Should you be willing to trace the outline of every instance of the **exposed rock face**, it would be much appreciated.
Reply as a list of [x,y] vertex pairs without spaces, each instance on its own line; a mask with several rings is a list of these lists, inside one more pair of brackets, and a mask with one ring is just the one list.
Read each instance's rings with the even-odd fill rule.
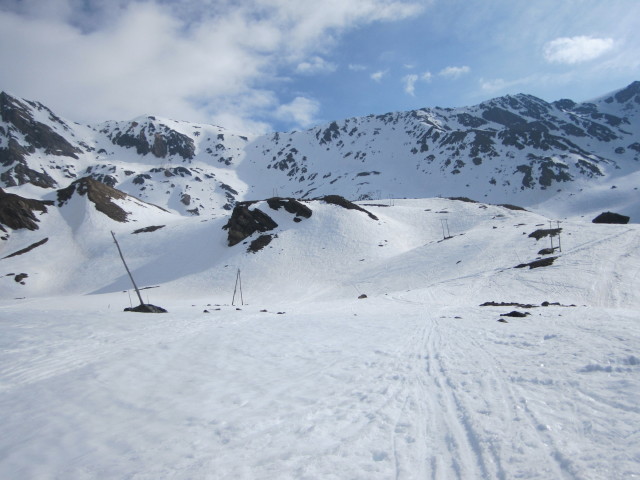
[[46,155],[63,156],[78,159],[78,154],[83,152],[70,143],[50,126],[34,119],[34,109],[48,115],[51,124],[63,129],[69,129],[67,125],[47,108],[36,102],[25,103],[1,91],[0,96],[0,119],[7,124],[6,130],[0,127],[0,135],[6,138],[6,146],[0,148],[0,166],[10,167],[0,174],[0,181],[5,186],[14,186],[30,183],[43,188],[53,188],[56,184],[55,180],[44,171],[38,171],[30,168],[27,162],[28,156],[38,151]]
[[267,200],[269,207],[274,210],[277,210],[282,207],[288,212],[297,216],[297,217],[310,218],[312,214],[312,210],[307,206],[300,202],[292,198],[284,198],[274,197]]
[[[31,110],[33,108],[47,112],[51,120],[67,128],[69,127],[57,117],[47,108],[40,104],[33,102],[29,106],[1,91],[0,96],[0,115],[3,121],[9,123],[18,132],[22,134],[29,148],[42,149],[46,155],[66,156],[77,159],[77,154],[82,153],[80,149],[70,144],[64,137],[57,133],[49,126],[41,122],[34,120]],[[8,133],[10,138],[15,138],[11,133],[11,129]]]
[[251,242],[247,250],[249,252],[253,252],[253,253],[257,252],[265,247],[270,244],[274,236],[271,234],[263,234]]
[[266,214],[260,210],[256,208],[252,210],[249,207],[251,202],[243,202],[236,205],[228,222],[223,228],[228,230],[228,245],[232,246],[237,244],[256,232],[265,232],[278,227],[277,223]]
[[603,212],[591,221],[593,223],[616,224],[626,224],[630,221],[630,217],[623,215],[611,212]]
[[328,195],[318,199],[327,203],[337,205],[346,209],[351,209],[360,211],[366,213],[370,218],[374,220],[378,220],[378,218],[370,212],[338,195]]
[[102,183],[90,177],[84,177],[73,182],[67,187],[57,191],[58,207],[65,205],[75,193],[82,196],[86,195],[90,201],[94,203],[97,210],[103,213],[112,219],[119,222],[126,222],[128,213],[118,205],[112,202],[112,199],[123,199],[127,197],[127,194]]
[[195,155],[195,145],[193,139],[162,124],[156,125],[153,118],[149,117],[144,123],[133,122],[129,123],[127,129],[108,133],[113,144],[128,148],[135,148],[138,155],[145,155],[151,152],[155,157],[163,158],[169,155],[177,155],[181,157],[185,160],[191,160]]
[[38,229],[38,219],[34,212],[47,213],[47,206],[53,205],[53,202],[24,198],[14,194],[7,193],[0,188],[0,224],[4,225],[14,230],[23,229],[34,230]]

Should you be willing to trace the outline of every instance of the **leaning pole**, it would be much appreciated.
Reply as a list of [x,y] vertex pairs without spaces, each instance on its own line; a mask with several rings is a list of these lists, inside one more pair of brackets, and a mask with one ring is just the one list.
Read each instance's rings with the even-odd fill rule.
[[130,278],[135,290],[140,302],[140,305],[144,305],[144,302],[142,298],[139,290],[129,269],[127,265],[123,255],[120,247],[113,231],[111,231],[112,236],[116,245],[121,259]]

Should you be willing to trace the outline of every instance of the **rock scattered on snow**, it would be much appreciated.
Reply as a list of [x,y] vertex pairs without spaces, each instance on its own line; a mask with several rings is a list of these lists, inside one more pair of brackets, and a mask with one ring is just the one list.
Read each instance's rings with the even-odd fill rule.
[[550,257],[546,258],[537,260],[527,263],[519,264],[513,268],[523,268],[528,267],[530,269],[549,266],[553,264],[558,257]]
[[150,313],[167,313],[167,310],[161,307],[150,304],[141,304],[136,307],[130,308],[126,308],[123,310],[127,312]]

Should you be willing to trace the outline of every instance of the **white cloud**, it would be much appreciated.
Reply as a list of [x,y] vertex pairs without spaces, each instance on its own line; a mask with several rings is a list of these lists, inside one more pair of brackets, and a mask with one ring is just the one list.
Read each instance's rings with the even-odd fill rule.
[[441,76],[449,78],[456,79],[464,75],[469,73],[471,69],[467,66],[459,66],[461,67],[454,66],[450,66],[441,70],[438,74]]
[[304,128],[313,125],[316,120],[316,116],[320,108],[320,104],[315,100],[299,96],[288,104],[280,105],[276,111],[275,115],[278,119],[296,124],[296,125]]
[[334,63],[328,62],[322,58],[317,56],[315,56],[307,60],[302,62],[298,64],[295,72],[308,75],[319,73],[330,73],[335,71],[337,67]]
[[385,71],[379,71],[375,72],[372,74],[370,76],[371,79],[377,82],[380,82],[384,76],[388,73],[388,70],[383,70]]
[[613,48],[614,44],[614,40],[610,38],[595,38],[587,36],[576,36],[574,37],[561,37],[546,43],[543,49],[544,58],[551,63],[576,64],[592,60],[597,58]]
[[348,67],[349,70],[354,71],[363,71],[367,69],[367,67],[363,65],[359,64],[349,64]]
[[[282,80],[282,72],[294,70],[304,73],[335,70],[335,65],[325,58],[341,33],[375,22],[399,20],[420,12],[424,7],[420,0],[328,0],[312,3],[295,0],[148,0],[143,2],[135,0],[50,0],[6,0],[0,12],[0,62],[11,67],[3,69],[2,88],[21,96],[41,101],[63,116],[83,122],[130,118],[147,113],[174,118],[205,122],[233,119],[233,124],[241,126],[245,120],[249,129],[269,127],[251,119],[268,117],[279,105],[274,85]],[[38,6],[50,3],[55,14],[44,15]]]
[[412,96],[416,95],[415,94],[415,85],[419,78],[419,76],[415,74],[409,74],[411,75],[406,75],[402,80],[404,84],[404,91],[408,94]]
[[402,81],[404,85],[404,92],[412,96],[415,96],[415,90],[417,82],[423,82],[427,83],[431,82],[433,75],[427,71],[420,75],[416,74],[410,74],[403,77]]

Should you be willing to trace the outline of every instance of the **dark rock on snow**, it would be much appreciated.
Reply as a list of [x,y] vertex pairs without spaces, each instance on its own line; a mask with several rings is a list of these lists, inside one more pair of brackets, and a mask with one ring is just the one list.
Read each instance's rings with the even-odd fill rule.
[[37,222],[39,221],[34,212],[36,211],[42,214],[47,212],[47,207],[54,204],[50,201],[42,201],[33,199],[29,199],[13,194],[7,193],[0,188],[0,223],[14,230],[22,229],[37,230],[38,228]]
[[270,234],[263,234],[251,242],[247,250],[249,252],[255,253],[262,249],[271,243],[274,236]]
[[376,216],[368,211],[341,196],[337,195],[328,195],[317,199],[327,203],[336,205],[346,209],[351,209],[360,211],[366,213],[370,218],[374,220],[379,220]]
[[554,237],[558,235],[562,230],[562,228],[557,228],[553,229],[540,229],[535,231],[528,235],[529,238],[534,238],[538,240],[547,236]]
[[528,267],[530,269],[549,266],[553,264],[558,257],[550,257],[546,258],[537,260],[527,263],[519,264],[513,268],[523,268]]
[[248,207],[252,202],[241,202],[235,206],[231,216],[229,220],[223,229],[228,230],[228,245],[232,246],[237,244],[256,232],[265,232],[278,227],[277,223],[266,214],[257,208],[252,210]]
[[531,314],[528,312],[511,311],[511,312],[503,314],[502,314],[499,316],[506,317],[511,317],[522,318],[527,316]]
[[156,306],[151,304],[141,304],[136,307],[130,308],[126,308],[123,310],[127,312],[150,313],[167,313],[167,310],[161,307]]
[[11,254],[4,257],[2,258],[4,259],[9,258],[27,253],[32,250],[48,242],[48,237],[32,244],[27,247],[17,251]]
[[73,197],[74,193],[83,196],[87,196],[89,200],[95,204],[97,210],[103,213],[112,219],[119,222],[127,222],[128,213],[123,209],[112,201],[112,199],[123,199],[129,196],[121,191],[108,186],[90,177],[84,177],[73,182],[67,187],[57,191],[58,206],[60,207],[64,205]]
[[592,223],[613,224],[626,224],[630,221],[630,217],[623,215],[611,212],[603,212],[592,220]]
[[300,202],[292,198],[284,198],[274,197],[267,200],[268,206],[274,210],[279,210],[282,206],[288,212],[297,216],[297,217],[310,218],[312,214],[312,210],[307,206]]
[[156,226],[150,226],[134,230],[131,234],[137,234],[141,233],[152,232],[160,229],[164,227],[166,225],[160,225]]

